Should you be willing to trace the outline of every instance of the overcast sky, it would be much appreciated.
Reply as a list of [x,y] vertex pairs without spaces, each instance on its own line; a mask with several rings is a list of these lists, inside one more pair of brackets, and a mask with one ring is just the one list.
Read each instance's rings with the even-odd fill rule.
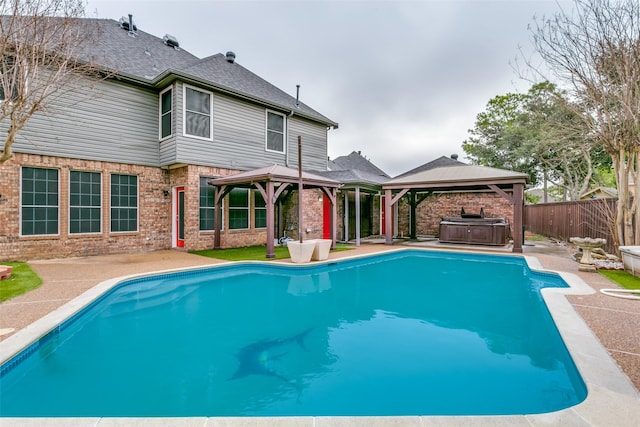
[[553,0],[477,0],[351,1],[339,0],[253,1],[187,0],[161,1],[155,0],[99,1],[89,0],[87,10],[88,17],[117,19],[131,12],[138,29],[160,37],[167,33],[176,37],[183,48],[200,58],[231,50],[237,54],[236,62],[292,95],[296,95],[296,84],[301,84],[300,100],[339,124],[339,128],[329,131],[329,156],[333,158],[358,151],[390,175],[394,176],[441,156],[456,153],[465,161],[462,145],[479,114],[493,96],[526,89],[531,85],[517,76],[512,65],[521,48],[531,51],[529,26],[535,17],[550,16],[559,9]]

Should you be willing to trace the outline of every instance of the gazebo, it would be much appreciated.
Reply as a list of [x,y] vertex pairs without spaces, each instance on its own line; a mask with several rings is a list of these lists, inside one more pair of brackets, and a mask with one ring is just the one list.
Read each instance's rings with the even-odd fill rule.
[[411,231],[415,235],[416,225],[416,206],[434,192],[460,191],[492,191],[504,198],[513,206],[513,252],[522,253],[523,238],[522,234],[524,194],[524,187],[529,181],[528,174],[475,165],[461,165],[438,167],[405,175],[390,180],[381,185],[385,195],[385,244],[393,244],[392,217],[391,212],[394,205],[404,196],[408,193],[411,212]]
[[[219,249],[221,244],[220,230],[222,218],[221,204],[224,197],[234,188],[255,188],[262,196],[266,204],[267,227],[266,257],[272,259],[275,255],[274,251],[275,225],[275,205],[278,200],[286,191],[297,190],[299,181],[299,170],[275,164],[270,166],[210,180],[209,184],[215,187],[215,232],[214,249]],[[335,249],[336,241],[336,230],[337,206],[336,202],[337,190],[341,185],[338,181],[302,171],[302,178],[303,189],[320,189],[328,198],[331,204],[331,229],[332,249]]]

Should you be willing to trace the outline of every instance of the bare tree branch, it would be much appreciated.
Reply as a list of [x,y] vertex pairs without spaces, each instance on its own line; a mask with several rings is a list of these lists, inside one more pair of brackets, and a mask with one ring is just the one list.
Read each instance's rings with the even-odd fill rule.
[[2,152],[0,152],[0,163],[5,162],[12,157],[12,148],[18,133],[37,112],[45,113],[55,100],[72,92],[87,93],[86,86],[95,83],[97,77],[104,77],[100,70],[86,53],[88,47],[99,33],[94,21],[81,19],[84,15],[85,2],[81,0],[3,0],[0,4],[0,49],[2,56],[0,63],[0,123],[6,124],[6,132]]

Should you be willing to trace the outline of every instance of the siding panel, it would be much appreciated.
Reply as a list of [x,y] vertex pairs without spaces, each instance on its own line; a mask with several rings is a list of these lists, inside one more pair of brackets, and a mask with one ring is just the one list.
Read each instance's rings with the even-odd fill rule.
[[[325,126],[296,118],[287,118],[287,143],[288,153],[275,153],[266,151],[265,145],[266,131],[266,108],[219,94],[214,94],[213,103],[213,141],[184,137],[182,129],[182,104],[178,109],[180,116],[176,123],[180,128],[177,137],[177,153],[175,162],[238,169],[252,169],[274,164],[288,165],[297,168],[297,135],[303,136],[303,154],[304,168],[311,170],[326,170],[327,143]],[[182,85],[180,85],[180,95],[175,97],[182,103]]]
[[32,117],[20,133],[14,146],[14,152],[37,154],[83,159],[154,166],[159,166],[158,134],[158,96],[156,92],[113,81],[97,82],[92,95],[87,95],[89,89],[67,93],[52,102],[46,113],[38,113]]

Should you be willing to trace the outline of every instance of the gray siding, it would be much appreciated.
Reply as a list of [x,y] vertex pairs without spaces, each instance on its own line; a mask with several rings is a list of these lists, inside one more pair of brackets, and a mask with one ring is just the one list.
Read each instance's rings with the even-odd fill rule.
[[53,101],[46,112],[34,115],[20,132],[13,148],[15,152],[93,160],[154,166],[159,166],[158,133],[158,96],[156,92],[113,81],[96,82],[94,89],[82,88],[76,91],[66,93]]
[[[176,107],[176,155],[173,162],[236,169],[253,169],[276,163],[297,167],[297,134],[302,135],[304,142],[303,157],[305,169],[326,170],[327,142],[326,126],[295,118],[287,118],[287,147],[289,151],[284,153],[277,153],[266,151],[266,108],[232,98],[228,96],[215,93],[213,99],[213,142],[183,136],[183,84],[178,84],[174,96]],[[163,166],[171,163],[164,163],[165,158],[163,155]]]
[[298,164],[298,158],[297,137],[301,135],[303,170],[316,171],[327,171],[327,155],[328,151],[327,142],[327,130],[326,126],[307,120],[294,117],[288,120],[289,125],[288,140],[290,155],[290,166],[296,168]]
[[[173,88],[172,99],[172,136],[159,142],[159,147],[160,165],[163,166],[169,165],[177,163],[177,135],[182,132],[181,123],[176,120],[179,116],[181,121],[182,100],[181,93],[181,84],[179,90],[178,85],[174,84],[170,86]],[[159,118],[159,103],[157,113]],[[159,139],[159,132],[157,137]]]

